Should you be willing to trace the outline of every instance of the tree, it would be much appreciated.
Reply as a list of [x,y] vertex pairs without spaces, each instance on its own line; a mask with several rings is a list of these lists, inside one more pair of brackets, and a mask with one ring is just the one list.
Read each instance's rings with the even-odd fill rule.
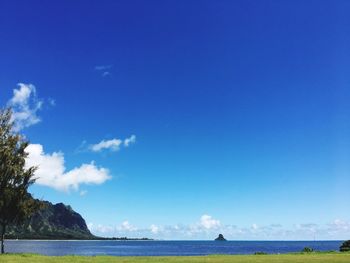
[[302,251],[300,252],[305,253],[310,253],[314,252],[313,248],[309,247],[304,247]]
[[343,242],[342,246],[341,244],[339,251],[340,249],[340,252],[349,252],[350,250],[350,240],[346,240],[348,241]]
[[25,150],[29,143],[20,134],[13,131],[12,113],[11,109],[0,110],[0,218],[1,254],[4,254],[4,240],[7,226],[10,225],[20,224],[27,218],[40,208],[37,201],[33,199],[27,190],[29,186],[33,184],[35,180],[33,177],[36,167],[25,168],[25,159],[28,155]]

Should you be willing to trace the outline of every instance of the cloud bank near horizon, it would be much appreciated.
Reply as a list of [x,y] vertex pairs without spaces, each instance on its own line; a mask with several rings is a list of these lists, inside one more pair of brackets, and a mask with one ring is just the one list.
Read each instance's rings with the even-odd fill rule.
[[130,223],[127,219],[120,224],[115,226],[89,223],[88,228],[95,235],[111,237],[120,237],[124,236],[131,237],[146,237],[158,239],[176,240],[183,239],[207,239],[212,240],[217,237],[220,232],[229,240],[319,240],[335,240],[341,238],[346,239],[350,234],[350,222],[338,219],[324,225],[320,225],[312,223],[296,224],[289,226],[284,226],[280,224],[273,224],[261,226],[255,223],[250,226],[241,227],[230,224],[224,225],[218,220],[209,215],[202,215],[197,222],[190,224],[162,225],[152,224],[148,227],[138,227]]

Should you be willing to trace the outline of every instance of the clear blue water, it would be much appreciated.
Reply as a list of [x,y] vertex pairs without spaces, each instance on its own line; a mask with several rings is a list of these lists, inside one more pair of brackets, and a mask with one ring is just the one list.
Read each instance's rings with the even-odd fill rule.
[[10,253],[35,253],[47,255],[68,255],[72,254],[79,255],[104,255],[127,256],[145,256],[154,255],[158,256],[165,255],[197,255],[220,254],[252,254],[255,252],[262,251],[268,253],[278,253],[299,252],[305,247],[311,247],[316,250],[324,251],[333,250],[338,250],[342,242],[340,241],[228,241],[224,242],[210,241],[5,241],[6,251]]

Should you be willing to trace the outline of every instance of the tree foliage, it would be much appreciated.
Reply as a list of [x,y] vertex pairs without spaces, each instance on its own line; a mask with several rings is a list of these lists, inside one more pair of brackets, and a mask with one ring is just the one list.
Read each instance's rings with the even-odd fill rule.
[[305,253],[309,253],[314,252],[314,249],[310,247],[304,247],[302,251],[300,252]]
[[342,246],[341,244],[339,251],[340,249],[340,252],[346,252],[350,251],[350,240],[346,240],[348,241],[343,242]]
[[29,186],[33,184],[35,180],[33,177],[36,167],[25,168],[25,158],[28,156],[25,150],[28,145],[28,141],[23,138],[20,134],[13,132],[13,125],[11,117],[12,113],[10,109],[6,109],[4,110],[0,110],[0,217],[1,253],[4,253],[4,239],[6,231],[6,227],[10,224],[19,224],[22,222],[39,208],[38,204],[27,191]]

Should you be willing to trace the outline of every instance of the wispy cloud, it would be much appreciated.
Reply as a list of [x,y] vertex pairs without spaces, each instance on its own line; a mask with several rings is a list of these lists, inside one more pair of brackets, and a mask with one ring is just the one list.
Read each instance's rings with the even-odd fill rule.
[[[80,185],[84,184],[91,185],[98,185],[103,183],[111,178],[109,170],[105,168],[96,166],[94,162],[88,164],[84,164],[69,171],[66,171],[64,156],[64,154],[60,152],[55,152],[51,154],[47,154],[45,153],[42,145],[38,144],[30,144],[26,149],[28,156],[26,160],[26,167],[37,166],[38,168],[35,172],[36,184],[50,187],[60,191],[68,192],[72,190],[78,191]],[[82,191],[80,194],[84,195],[87,192]]]
[[34,85],[30,84],[18,83],[18,89],[13,89],[13,97],[8,101],[7,105],[12,108],[13,112],[12,116],[14,124],[14,130],[17,131],[21,130],[24,128],[31,126],[40,122],[41,120],[37,113],[42,109],[43,101],[37,97],[36,89]]
[[85,196],[86,195],[88,191],[86,190],[81,190],[79,194],[81,196]]
[[118,139],[118,138],[107,140],[103,140],[98,143],[90,145],[88,149],[94,152],[100,152],[104,150],[117,151],[118,151],[122,148],[120,147],[128,147],[136,142],[136,137],[135,135],[131,135],[130,137],[123,140],[124,139]]
[[97,65],[96,67],[95,65],[95,70],[99,72],[100,72],[102,77],[106,77],[112,74],[111,73],[110,71],[113,67],[113,65]]
[[51,106],[56,106],[56,101],[54,99],[50,98],[49,97],[48,102]]
[[99,65],[95,66],[95,70],[100,71],[104,71],[112,68],[114,66],[110,64],[111,65]]
[[102,77],[106,77],[110,75],[111,73],[108,71],[106,71],[102,73]]
[[124,141],[124,145],[125,147],[129,147],[129,145],[134,144],[136,141],[136,137],[135,135],[131,135],[130,137],[125,139]]
[[91,151],[95,152],[99,152],[103,150],[108,149],[112,151],[119,151],[120,149],[121,144],[122,146],[123,141],[119,139],[112,139],[110,140],[103,140],[96,144],[91,145],[90,147]]

